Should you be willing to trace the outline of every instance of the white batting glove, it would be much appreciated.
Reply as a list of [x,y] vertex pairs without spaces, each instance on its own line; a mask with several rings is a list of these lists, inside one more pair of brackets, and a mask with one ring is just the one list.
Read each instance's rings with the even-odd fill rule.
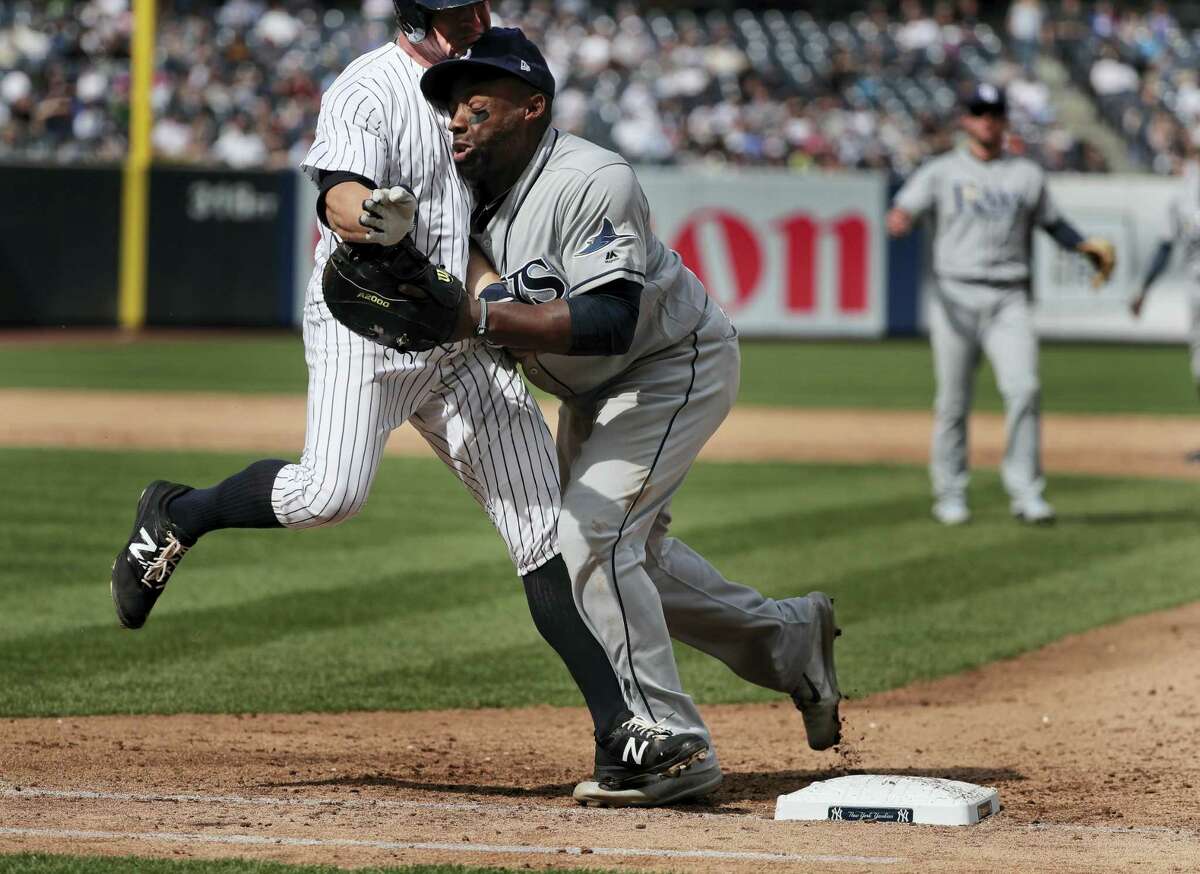
[[395,186],[387,189],[375,189],[368,198],[363,201],[363,211],[359,218],[359,224],[369,229],[365,237],[368,242],[388,246],[398,243],[413,229],[417,204],[417,200],[410,190],[402,186]]

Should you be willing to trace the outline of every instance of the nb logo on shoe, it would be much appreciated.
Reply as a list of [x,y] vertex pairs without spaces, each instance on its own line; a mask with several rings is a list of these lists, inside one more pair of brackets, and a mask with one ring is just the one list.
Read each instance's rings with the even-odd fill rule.
[[158,548],[145,527],[141,527],[139,532],[142,539],[142,543],[130,543],[128,549],[135,559],[143,563],[148,560],[143,554],[148,553],[153,554]]
[[629,738],[622,753],[622,762],[629,762],[631,758],[637,766],[642,764],[645,752],[649,744],[649,740],[642,740],[639,749],[637,739],[633,738]]

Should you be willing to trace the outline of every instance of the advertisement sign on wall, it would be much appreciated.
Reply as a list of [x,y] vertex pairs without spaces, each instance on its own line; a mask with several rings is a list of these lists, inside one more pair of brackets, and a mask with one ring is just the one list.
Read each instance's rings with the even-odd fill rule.
[[1111,282],[1097,290],[1091,287],[1092,270],[1080,255],[1065,252],[1043,233],[1034,234],[1034,292],[1037,303],[1035,316],[1040,335],[1050,338],[1079,339],[1182,341],[1189,326],[1188,301],[1191,283],[1177,261],[1156,283],[1139,320],[1131,317],[1128,304],[1135,295],[1155,251],[1168,232],[1167,205],[1182,183],[1177,179],[1142,176],[1086,176],[1058,175],[1051,178],[1050,189],[1062,213],[1086,236],[1105,236],[1117,245],[1117,268]]
[[292,318],[294,191],[290,174],[155,166],[151,173],[149,202],[150,210],[147,323],[153,325],[204,325],[269,326],[287,324]]
[[745,336],[882,336],[886,325],[886,272],[883,218],[886,186],[882,177],[871,175],[800,175],[782,172],[701,173],[643,169],[639,171],[658,235],[681,255]]

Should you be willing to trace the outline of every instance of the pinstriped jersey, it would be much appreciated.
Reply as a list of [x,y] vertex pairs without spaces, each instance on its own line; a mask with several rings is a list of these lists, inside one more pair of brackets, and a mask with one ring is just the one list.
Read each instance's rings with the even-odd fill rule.
[[991,161],[980,161],[964,148],[931,159],[912,176],[895,197],[895,205],[915,217],[932,210],[935,224],[934,273],[940,278],[979,283],[1017,283],[1029,280],[1032,234],[1035,226],[1047,227],[1061,218],[1047,189],[1044,170],[1025,158],[1003,155]]
[[[308,527],[338,520],[363,505],[390,432],[409,420],[486,511],[503,539],[520,574],[527,574],[557,554],[557,525],[560,494],[553,444],[543,418],[507,355],[472,340],[417,353],[398,353],[349,332],[322,305],[321,276],[329,254],[338,243],[337,235],[322,225],[303,323],[309,378],[307,439],[301,464],[285,466],[272,497],[277,517],[289,527]],[[447,114],[427,103],[418,84],[424,68],[394,43],[359,57],[334,81],[323,97],[314,142],[301,166],[315,182],[321,170],[353,172],[382,186],[408,185],[417,197],[414,243],[433,261],[460,277],[465,277],[472,197],[454,168]]]
[[[418,202],[413,238],[419,250],[459,278],[465,278],[468,246],[467,232],[472,194],[454,169],[447,113],[425,101],[418,84],[424,68],[392,42],[354,60],[337,78],[323,96],[313,144],[301,166],[315,183],[319,171],[347,171],[372,179],[380,188],[404,184],[412,189]],[[320,279],[326,260],[338,242],[333,232],[323,225],[315,253],[315,269],[309,285],[309,299],[320,297]]]
[[620,156],[573,135],[549,127],[528,167],[513,187],[495,203],[481,206],[473,223],[473,235],[518,299],[531,305],[588,293],[620,277],[643,286],[638,324],[630,351],[621,356],[577,356],[540,353],[523,361],[526,375],[540,388],[564,398],[591,391],[614,379],[640,358],[673,345],[697,328],[707,308],[707,294],[699,281],[652,232],[648,202],[629,164]]

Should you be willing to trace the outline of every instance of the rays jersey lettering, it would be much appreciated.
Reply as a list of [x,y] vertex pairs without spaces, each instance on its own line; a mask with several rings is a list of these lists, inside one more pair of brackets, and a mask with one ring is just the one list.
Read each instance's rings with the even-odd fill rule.
[[1016,211],[1021,205],[1021,193],[994,188],[980,187],[973,183],[960,181],[953,184],[953,196],[956,213],[969,211],[976,215],[984,217],[1000,217]]
[[567,282],[553,270],[544,258],[538,257],[524,264],[517,270],[503,276],[504,280],[514,297],[527,304],[541,304],[564,298],[567,293]]
[[563,398],[583,393],[611,380],[648,352],[665,348],[693,331],[706,311],[707,297],[699,282],[652,232],[648,204],[631,166],[620,156],[575,136],[549,128],[530,164],[484,224],[476,223],[474,238],[495,265],[514,297],[527,303],[545,303],[591,292],[621,278],[642,287],[639,321],[630,352],[617,356],[536,355],[536,365],[526,359],[526,375],[538,386]]
[[916,218],[930,213],[935,225],[934,272],[939,277],[989,285],[1025,282],[1029,279],[1032,232],[1035,226],[1049,227],[1060,218],[1046,187],[1043,169],[1027,159],[1005,155],[991,161],[980,161],[964,149],[950,152],[928,161],[907,181],[895,198],[895,204]]

